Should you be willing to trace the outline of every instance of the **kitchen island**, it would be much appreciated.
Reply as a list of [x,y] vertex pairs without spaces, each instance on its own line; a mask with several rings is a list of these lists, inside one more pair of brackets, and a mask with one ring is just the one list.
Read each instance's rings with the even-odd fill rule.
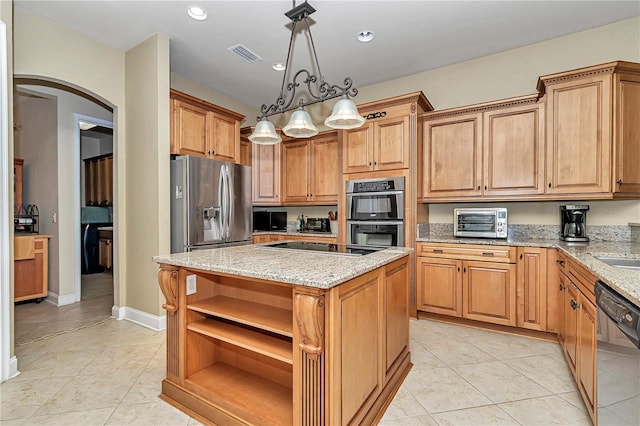
[[278,249],[264,245],[250,245],[160,256],[153,259],[160,264],[159,283],[166,300],[163,306],[167,311],[167,372],[163,381],[161,398],[202,421],[217,424],[284,424],[309,425],[372,424],[379,420],[410,369],[408,300],[409,278],[408,262],[411,249],[392,248],[365,255],[322,253]]

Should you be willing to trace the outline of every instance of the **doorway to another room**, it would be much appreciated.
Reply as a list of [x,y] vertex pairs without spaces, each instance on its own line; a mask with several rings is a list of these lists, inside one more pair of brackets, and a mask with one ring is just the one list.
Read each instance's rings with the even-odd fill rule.
[[17,85],[14,97],[14,124],[15,157],[22,159],[23,204],[36,205],[39,213],[37,235],[48,238],[48,253],[44,303],[40,297],[16,302],[14,312],[14,341],[17,346],[53,335],[63,333],[109,319],[114,305],[113,243],[113,112],[102,104],[76,90],[58,84],[41,86],[31,82]]

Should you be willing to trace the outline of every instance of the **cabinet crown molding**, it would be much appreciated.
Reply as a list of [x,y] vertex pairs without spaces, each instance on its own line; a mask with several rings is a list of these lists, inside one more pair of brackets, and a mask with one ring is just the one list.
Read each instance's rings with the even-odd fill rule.
[[216,113],[225,115],[236,120],[240,122],[246,118],[245,116],[241,114],[203,100],[185,93],[178,91],[174,89],[170,89],[170,98],[184,101],[197,104]]
[[541,76],[538,81],[537,85],[537,89],[540,94],[544,94],[547,86],[577,79],[580,79],[604,74],[623,73],[640,74],[640,64],[638,63],[623,61],[617,61],[586,67],[568,71]]
[[537,103],[540,99],[540,95],[537,93],[528,95],[494,101],[475,104],[468,106],[458,107],[442,110],[430,111],[420,115],[420,118],[429,120],[473,113],[477,113],[487,111],[524,105]]
[[371,112],[372,110],[381,109],[397,105],[401,105],[414,102],[421,106],[424,111],[433,111],[433,107],[422,91],[418,91],[410,93],[367,103],[361,104],[358,105],[358,109],[363,116],[365,112]]

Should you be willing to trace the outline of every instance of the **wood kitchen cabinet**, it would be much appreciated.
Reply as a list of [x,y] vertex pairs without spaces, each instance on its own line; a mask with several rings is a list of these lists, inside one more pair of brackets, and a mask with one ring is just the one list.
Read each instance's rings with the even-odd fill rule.
[[269,234],[264,235],[253,235],[253,244],[288,240],[301,241],[316,242],[333,244],[337,244],[337,238],[328,236],[327,237],[316,235],[305,236],[299,235],[283,234],[279,235]]
[[90,206],[113,206],[113,154],[110,153],[99,156],[85,159],[84,162],[85,184],[85,205]]
[[236,163],[240,163],[240,130],[239,125],[245,116],[177,91],[171,90],[170,96],[172,113],[171,118],[172,135],[171,140],[171,154],[203,156]]
[[516,326],[516,282],[515,247],[492,247],[461,244],[435,244],[419,243],[417,263],[417,304],[418,310],[503,325]]
[[424,200],[482,198],[544,194],[544,104],[538,102],[538,94],[517,98],[442,111],[435,111],[423,115],[423,187],[422,196]]
[[640,192],[640,171],[637,166],[640,155],[640,119],[637,114],[640,103],[640,64],[619,61],[541,77],[537,89],[546,96],[547,180],[546,193],[566,195],[577,197],[587,195],[591,198],[636,198]]
[[410,144],[409,139],[409,116],[382,119],[366,122],[362,128],[346,130],[344,138],[343,173],[352,173],[383,170],[409,169]]
[[280,171],[281,167],[280,161],[281,155],[281,144],[266,145],[256,144],[252,149],[252,192],[253,205],[281,205]]
[[240,151],[239,164],[247,166],[252,166],[252,142],[248,138],[252,132],[252,127],[245,127],[240,130]]
[[282,147],[282,167],[281,176],[283,197],[282,204],[304,205],[311,204],[337,204],[340,178],[339,166],[338,138],[336,130],[322,133],[311,139],[298,140],[283,142]]
[[48,245],[49,235],[16,235],[14,238],[14,302],[36,299],[39,301],[48,295]]
[[358,105],[358,110],[367,120],[361,128],[345,130],[342,136],[342,170],[344,174],[389,170],[407,169],[411,167],[411,158],[414,147],[416,131],[417,114],[427,111],[432,111],[433,108],[422,92],[416,92],[405,95],[365,104]]
[[597,405],[596,378],[596,356],[597,312],[595,303],[594,286],[596,277],[572,260],[567,260],[566,264],[561,265],[560,282],[560,287],[564,295],[564,324],[562,345],[566,359],[577,383],[580,393],[591,418],[595,421]]
[[517,247],[517,325],[518,327],[541,331],[547,331],[547,249],[530,247]]
[[453,316],[458,317],[462,317],[462,261],[453,259],[446,259],[422,257],[417,257],[417,306],[418,310]]
[[98,229],[98,236],[99,240],[98,251],[98,261],[99,265],[108,270],[111,270],[113,265],[113,234],[112,230],[108,230]]

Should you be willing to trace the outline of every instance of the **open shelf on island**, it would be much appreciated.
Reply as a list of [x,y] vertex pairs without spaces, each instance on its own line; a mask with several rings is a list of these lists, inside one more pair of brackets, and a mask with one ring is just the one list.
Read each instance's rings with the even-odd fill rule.
[[187,329],[213,338],[263,355],[289,364],[293,364],[293,346],[291,340],[287,340],[235,325],[209,318],[188,324]]
[[240,414],[243,419],[248,420],[253,424],[275,425],[280,424],[293,424],[293,400],[292,389],[273,382],[224,363],[216,363],[188,377],[187,382],[197,386],[210,395],[212,401],[216,401],[224,405],[224,408],[233,414]]
[[289,337],[292,337],[292,330],[293,316],[292,311],[274,307],[263,304],[225,296],[216,296],[187,305],[188,309],[210,315],[231,320],[237,322]]

